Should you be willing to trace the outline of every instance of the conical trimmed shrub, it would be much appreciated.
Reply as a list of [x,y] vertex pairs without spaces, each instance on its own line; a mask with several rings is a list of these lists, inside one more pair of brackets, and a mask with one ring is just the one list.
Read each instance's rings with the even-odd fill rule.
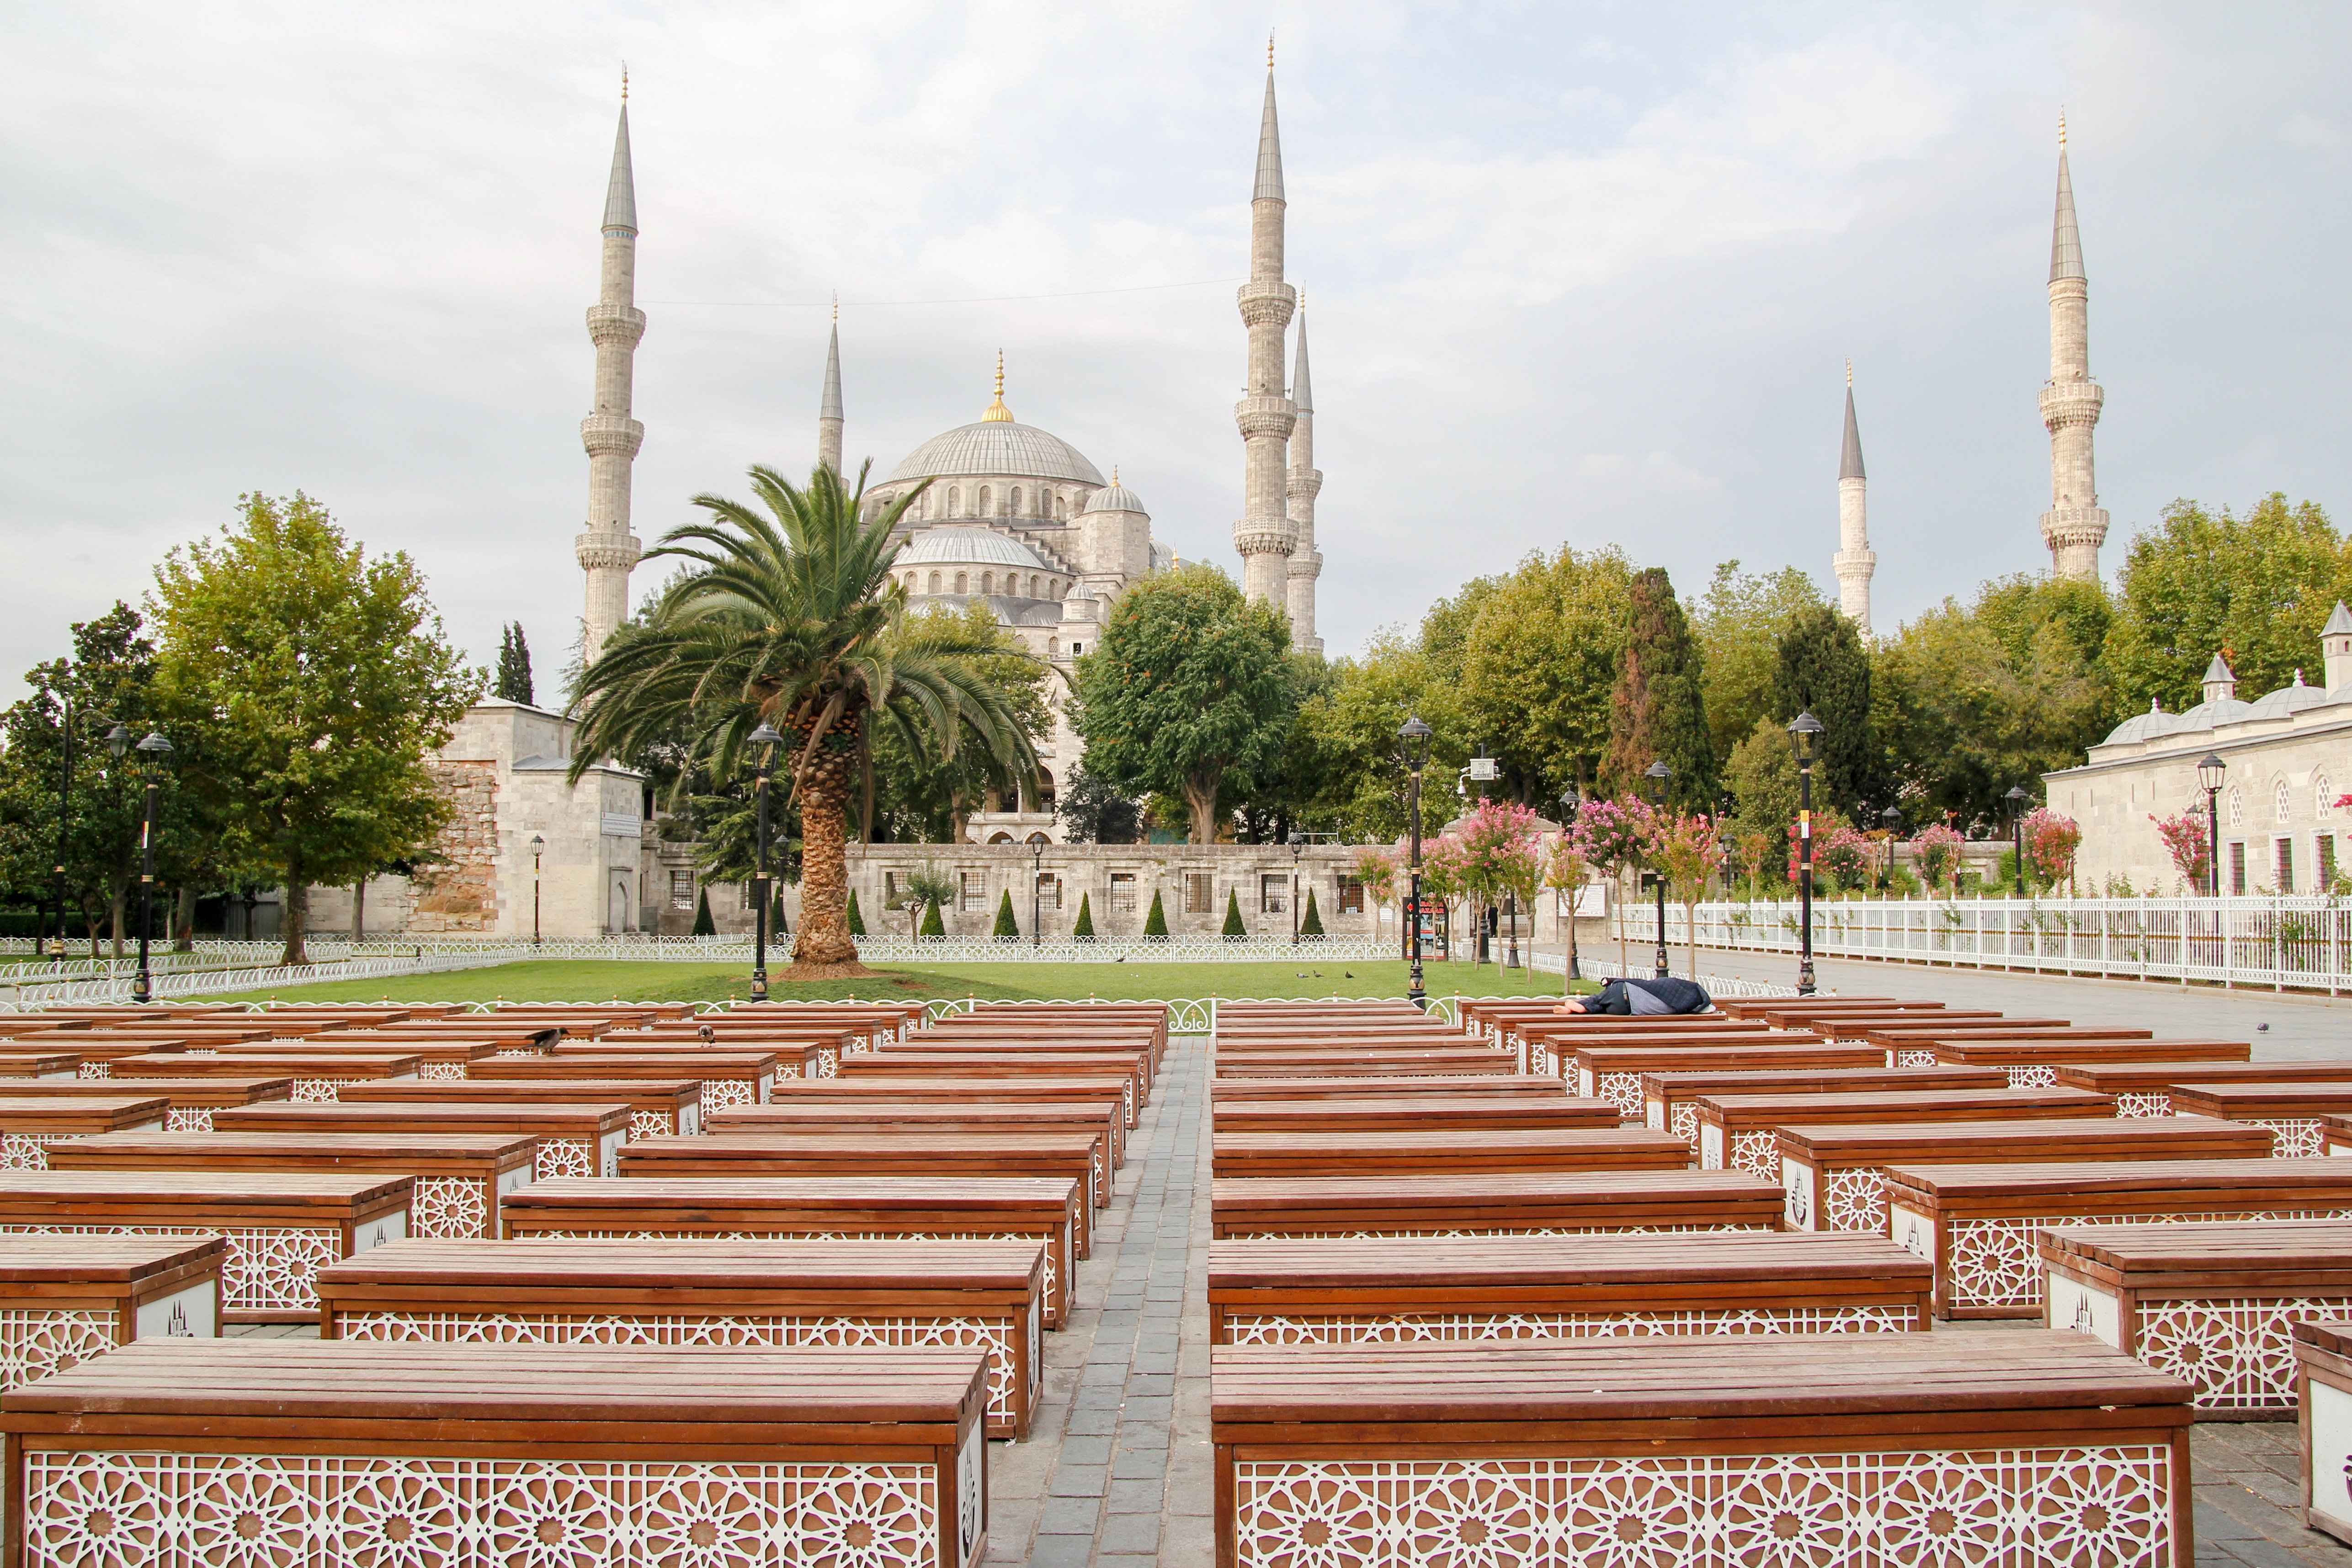
[[940,904],[934,899],[927,903],[919,932],[920,937],[944,937],[946,934]]
[[698,937],[716,936],[716,926],[710,909],[707,886],[698,893],[697,910],[691,931],[692,936]]
[[849,892],[846,914],[847,929],[852,937],[864,936],[868,934],[860,911],[856,892],[853,887]]
[[992,935],[998,939],[1018,939],[1021,936],[1013,912],[1009,889],[1003,892]]
[[1229,901],[1222,933],[1223,936],[1229,939],[1245,937],[1247,933],[1238,904],[1237,890],[1229,890]]
[[1142,932],[1144,936],[1164,938],[1169,936],[1160,893],[1156,888]]
[[1093,938],[1096,935],[1090,911],[1090,894],[1082,893],[1081,905],[1073,927],[1072,936],[1076,938]]
[[1327,935],[1320,920],[1314,889],[1310,886],[1307,891],[1307,904],[1299,932],[1301,938],[1323,938]]

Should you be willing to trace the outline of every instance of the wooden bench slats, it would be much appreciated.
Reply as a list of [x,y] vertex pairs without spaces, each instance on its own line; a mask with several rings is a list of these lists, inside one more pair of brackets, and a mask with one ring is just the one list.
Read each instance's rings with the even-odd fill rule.
[[1482,1098],[1520,1098],[1556,1103],[1566,1097],[1565,1086],[1558,1077],[1520,1073],[1499,1073],[1491,1075],[1413,1077],[1307,1076],[1292,1079],[1212,1080],[1209,1088],[1210,1101],[1216,1105],[1237,1102],[1353,1100],[1370,1096],[1475,1096]]
[[1396,1096],[1276,1101],[1222,1100],[1212,1107],[1216,1132],[1239,1132],[1443,1129],[1560,1128],[1615,1128],[1621,1123],[1617,1108],[1606,1101],[1560,1095],[1542,1099],[1401,1094]]
[[1213,1173],[1219,1177],[1337,1176],[1411,1171],[1529,1171],[1557,1169],[1687,1169],[1692,1160],[1689,1146],[1672,1135],[1638,1129],[1570,1128],[1393,1132],[1342,1130],[1318,1135],[1311,1131],[1216,1132],[1213,1139]]
[[1265,1177],[1214,1180],[1211,1190],[1214,1235],[1416,1235],[1444,1231],[1490,1233],[1649,1229],[1780,1228],[1780,1187],[1745,1173],[1684,1171],[1607,1171],[1306,1178]]

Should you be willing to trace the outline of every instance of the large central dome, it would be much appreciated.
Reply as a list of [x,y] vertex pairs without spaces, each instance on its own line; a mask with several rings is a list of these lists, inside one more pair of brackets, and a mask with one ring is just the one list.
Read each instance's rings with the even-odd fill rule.
[[957,427],[927,440],[891,471],[886,483],[939,476],[1017,476],[1069,481],[1098,487],[1106,482],[1095,465],[1074,447],[1046,431],[1004,419],[991,419]]

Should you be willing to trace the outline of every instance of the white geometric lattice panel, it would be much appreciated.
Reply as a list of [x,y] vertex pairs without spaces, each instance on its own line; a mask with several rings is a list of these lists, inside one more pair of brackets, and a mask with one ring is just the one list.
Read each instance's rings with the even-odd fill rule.
[[2116,1115],[2120,1118],[2140,1118],[2168,1116],[2172,1113],[2168,1089],[2148,1092],[2123,1092],[2116,1094]]
[[757,1097],[753,1086],[749,1082],[734,1080],[704,1081],[700,1085],[702,1109],[705,1115],[737,1106],[756,1104]]
[[1595,1095],[1617,1107],[1622,1122],[1639,1124],[1645,1120],[1645,1113],[1640,1074],[1624,1072],[1604,1072],[1595,1075]]
[[675,1114],[669,1112],[632,1109],[630,1115],[630,1138],[635,1139],[667,1136],[675,1131]]
[[561,1176],[596,1176],[594,1151],[589,1140],[574,1138],[542,1138],[537,1145],[534,1175],[537,1179],[549,1179]]
[[2352,1209],[2271,1209],[2153,1214],[2124,1217],[2063,1216],[2024,1217],[1994,1220],[1954,1218],[1949,1225],[1950,1252],[1945,1281],[1948,1308],[1985,1307],[2039,1308],[2043,1301],[2043,1271],[2038,1250],[2038,1233],[2054,1227],[2080,1228],[2195,1221],[2250,1221],[2352,1218]]
[[113,1310],[11,1308],[0,1311],[0,1392],[9,1391],[115,1348],[120,1322]]
[[463,1080],[467,1076],[466,1063],[459,1061],[440,1062],[427,1061],[419,1064],[416,1076],[420,1080],[447,1081]]
[[1932,1049],[1908,1048],[1895,1051],[1893,1065],[1898,1067],[1933,1067],[1938,1064],[1936,1051]]
[[1781,1178],[1779,1140],[1777,1130],[1760,1129],[1742,1131],[1733,1135],[1727,1161],[1729,1168],[1750,1172],[1778,1183]]
[[2010,1067],[2006,1070],[2010,1087],[2013,1089],[2030,1089],[2056,1087],[2056,1067],[2051,1064],[2031,1064]]
[[1697,1106],[1690,1102],[1681,1102],[1674,1104],[1670,1115],[1671,1132],[1696,1148],[1700,1137]]
[[1915,1326],[1914,1314],[1889,1305],[1804,1308],[1663,1311],[1414,1314],[1376,1317],[1291,1317],[1270,1314],[1228,1314],[1225,1320],[1231,1342],[1237,1344],[1334,1344],[1449,1341],[1503,1341],[1633,1337],[1664,1334],[1743,1335],[1785,1333],[1910,1332]]
[[940,1511],[935,1475],[928,1466],[861,1464],[725,1464],[131,1452],[33,1452],[26,1460],[26,1563],[28,1568],[130,1568],[173,1563],[235,1568],[714,1568],[825,1563],[852,1568],[936,1563]]
[[472,1177],[420,1176],[415,1178],[410,1220],[410,1234],[420,1239],[488,1239],[492,1202],[489,1182]]
[[2152,1568],[2179,1561],[2170,1537],[2169,1452],[2159,1447],[2097,1448],[1441,1461],[1253,1461],[1234,1465],[1238,1562],[1249,1568],[1492,1568],[1526,1563],[1590,1568],[1845,1568],[1850,1565],[2073,1564]]
[[165,1132],[181,1133],[185,1132],[208,1133],[214,1131],[213,1112],[211,1107],[173,1107],[167,1111],[163,1128]]
[[2251,1124],[2265,1127],[2273,1133],[2273,1156],[2276,1158],[2311,1158],[2325,1155],[2321,1120],[2314,1118],[2252,1119]]
[[2137,1359],[2195,1385],[2194,1406],[2200,1410],[2296,1409],[2296,1365],[2290,1326],[2295,1322],[2341,1319],[2352,1311],[2352,1295],[2324,1298],[2264,1298],[2179,1300],[2141,1303]]
[[317,1311],[316,1276],[320,1269],[339,1260],[340,1230],[286,1227],[163,1227],[127,1225],[0,1225],[0,1234],[195,1237],[225,1236],[227,1243],[222,1265],[221,1304],[223,1312]]
[[376,1341],[721,1347],[978,1347],[989,1352],[987,1380],[990,1414],[1008,1417],[1013,1408],[1015,1358],[1010,1321],[967,1318],[798,1318],[740,1316],[498,1314],[422,1312],[352,1312],[338,1319],[343,1338]]
[[1884,1233],[1886,1228],[1885,1169],[1877,1166],[1835,1167],[1826,1172],[1823,1179],[1822,1217],[1825,1228],[1834,1231]]
[[47,1145],[75,1136],[69,1134],[0,1134],[0,1170],[24,1170],[41,1171],[49,1169],[46,1153]]
[[79,1064],[77,1074],[79,1079],[102,1080],[110,1079],[110,1063],[104,1061],[85,1061]]

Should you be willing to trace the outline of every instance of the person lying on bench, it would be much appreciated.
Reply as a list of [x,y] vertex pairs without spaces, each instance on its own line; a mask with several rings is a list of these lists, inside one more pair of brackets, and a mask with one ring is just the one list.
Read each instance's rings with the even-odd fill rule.
[[1571,1012],[1639,1016],[1700,1013],[1712,1009],[1712,998],[1705,989],[1692,981],[1670,977],[1653,979],[1611,979],[1594,995],[1564,1000],[1563,1009]]

